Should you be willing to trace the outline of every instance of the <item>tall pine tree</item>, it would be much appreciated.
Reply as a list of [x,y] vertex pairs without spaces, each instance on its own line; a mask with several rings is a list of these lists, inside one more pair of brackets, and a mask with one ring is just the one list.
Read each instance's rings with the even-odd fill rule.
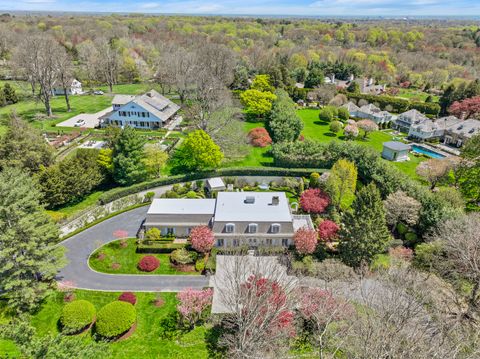
[[58,240],[58,230],[40,204],[41,195],[31,177],[20,169],[6,168],[0,174],[0,287],[5,293],[10,306],[19,312],[33,310],[55,285],[54,279],[59,268],[63,263],[63,255],[61,247],[54,246]]
[[386,249],[391,238],[386,224],[385,211],[379,190],[372,182],[358,191],[357,196],[352,205],[352,211],[346,213],[344,219],[344,226],[340,233],[339,253],[342,259],[345,263],[354,267],[358,267],[363,263],[370,263],[375,255],[382,252]]
[[119,185],[129,185],[146,179],[147,173],[143,159],[145,154],[144,151],[145,140],[131,127],[127,126],[118,136],[114,144],[113,157],[114,179]]

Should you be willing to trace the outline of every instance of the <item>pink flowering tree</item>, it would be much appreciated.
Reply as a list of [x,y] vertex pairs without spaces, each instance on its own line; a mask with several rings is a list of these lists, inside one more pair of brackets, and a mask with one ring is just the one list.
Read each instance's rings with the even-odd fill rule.
[[344,129],[344,135],[345,135],[347,139],[352,139],[357,137],[359,133],[359,130],[357,126],[352,124],[348,124]]
[[320,240],[323,241],[328,242],[333,240],[337,237],[338,229],[339,231],[339,226],[334,222],[330,220],[323,220],[318,227],[318,235]]
[[330,203],[330,199],[327,193],[319,189],[308,189],[303,192],[300,197],[300,205],[303,211],[314,214],[318,214],[323,213]]
[[316,248],[318,241],[317,233],[316,231],[306,227],[303,227],[298,229],[295,233],[293,238],[296,250],[301,254],[310,254],[314,252]]
[[461,101],[456,101],[449,107],[449,112],[459,118],[467,119],[471,117],[475,117],[476,115],[480,114],[480,96],[475,96],[477,97],[468,98]]
[[210,252],[214,244],[215,239],[214,238],[214,234],[211,229],[207,226],[197,226],[191,230],[190,234],[190,238],[192,246],[195,250],[201,253],[206,253]]
[[357,122],[357,127],[363,130],[364,131],[364,135],[363,137],[364,139],[367,138],[368,134],[371,132],[377,131],[379,129],[377,124],[373,121],[371,120],[365,119]]
[[176,297],[179,302],[177,309],[181,316],[184,324],[187,324],[190,329],[193,329],[196,323],[201,320],[207,309],[211,306],[212,302],[213,294],[213,290],[210,288],[202,290],[196,290],[189,288],[178,293]]

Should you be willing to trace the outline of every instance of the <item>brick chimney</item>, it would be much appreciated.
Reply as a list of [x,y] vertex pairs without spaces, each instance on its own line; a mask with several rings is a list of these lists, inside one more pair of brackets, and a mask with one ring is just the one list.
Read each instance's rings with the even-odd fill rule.
[[274,206],[278,206],[279,204],[279,196],[273,196],[272,199],[272,205]]

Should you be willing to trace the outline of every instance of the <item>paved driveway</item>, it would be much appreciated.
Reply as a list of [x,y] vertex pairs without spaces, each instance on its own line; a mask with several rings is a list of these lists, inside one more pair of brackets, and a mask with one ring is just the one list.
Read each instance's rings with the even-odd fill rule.
[[58,124],[55,126],[62,127],[74,127],[77,120],[83,119],[86,123],[80,127],[85,128],[94,128],[99,125],[100,119],[98,118],[113,110],[109,107],[94,114],[89,114],[85,113],[74,116]]
[[208,286],[209,281],[207,277],[203,276],[179,275],[136,275],[104,274],[93,271],[88,265],[88,257],[97,248],[115,239],[113,232],[119,230],[127,231],[129,237],[134,237],[148,210],[148,205],[121,214],[100,223],[76,235],[69,238],[60,244],[66,248],[66,255],[68,263],[59,273],[58,280],[71,282],[76,288],[105,291],[135,291],[164,292],[175,292],[189,287],[198,289]]

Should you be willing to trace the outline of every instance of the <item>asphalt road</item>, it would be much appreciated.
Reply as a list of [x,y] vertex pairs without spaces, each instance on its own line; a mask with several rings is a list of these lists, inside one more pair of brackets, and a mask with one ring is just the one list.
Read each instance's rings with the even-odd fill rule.
[[136,275],[106,274],[93,271],[88,265],[88,258],[91,253],[101,246],[116,239],[113,232],[120,230],[127,231],[129,237],[134,237],[147,213],[148,205],[118,215],[100,223],[67,239],[60,244],[66,248],[66,257],[69,263],[59,272],[58,281],[67,282],[77,288],[82,289],[105,291],[137,291],[160,292],[176,292],[186,288],[193,288],[198,289],[208,286],[209,281],[207,277],[203,276],[179,275]]

